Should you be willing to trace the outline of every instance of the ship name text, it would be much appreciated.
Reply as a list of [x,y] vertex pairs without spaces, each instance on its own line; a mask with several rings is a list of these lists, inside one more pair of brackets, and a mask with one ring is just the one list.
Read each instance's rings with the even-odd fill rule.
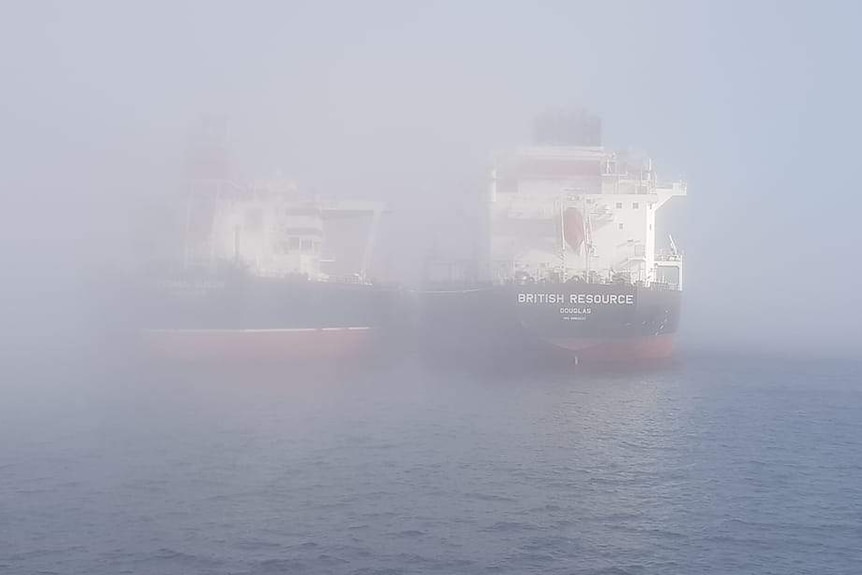
[[538,293],[518,293],[518,304],[572,304],[595,305],[634,305],[635,301],[633,294],[586,294],[582,293],[576,294]]

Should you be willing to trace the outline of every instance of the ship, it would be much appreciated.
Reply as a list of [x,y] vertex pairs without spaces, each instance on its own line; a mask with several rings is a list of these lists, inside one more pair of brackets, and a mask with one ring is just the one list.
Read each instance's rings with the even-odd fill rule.
[[325,361],[366,358],[388,344],[387,329],[397,316],[398,290],[396,285],[375,280],[371,271],[372,257],[385,204],[366,200],[327,198],[305,192],[292,180],[282,177],[238,183],[229,173],[226,122],[206,117],[193,132],[185,188],[168,202],[159,219],[162,231],[160,257],[151,257],[136,282],[137,322],[142,350],[151,358],[189,360],[236,360]]
[[420,293],[417,323],[419,346],[428,357],[447,360],[488,361],[498,364],[561,361],[571,364],[624,363],[671,359],[680,318],[683,282],[683,258],[671,235],[662,247],[657,243],[656,214],[669,201],[687,194],[686,182],[660,180],[649,157],[631,152],[608,149],[602,145],[601,120],[585,112],[560,112],[541,115],[534,126],[534,145],[495,155],[486,186],[478,196],[478,233],[474,258],[430,258],[426,264],[425,284]]

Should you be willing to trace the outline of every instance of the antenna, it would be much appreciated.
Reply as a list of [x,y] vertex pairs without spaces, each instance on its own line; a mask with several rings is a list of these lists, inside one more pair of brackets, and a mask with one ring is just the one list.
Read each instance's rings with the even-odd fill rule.
[[668,235],[671,247],[672,255],[676,257],[680,254],[679,253],[675,242],[671,234]]

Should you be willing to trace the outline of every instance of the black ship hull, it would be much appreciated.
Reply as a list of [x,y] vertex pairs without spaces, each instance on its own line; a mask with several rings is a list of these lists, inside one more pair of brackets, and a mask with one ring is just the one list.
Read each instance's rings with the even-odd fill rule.
[[568,363],[626,363],[667,359],[672,355],[674,335],[679,322],[681,291],[626,285],[575,283],[555,284],[545,283],[427,291],[420,295],[417,322],[418,346],[427,357],[443,361],[490,362],[497,364],[561,361]]
[[141,304],[138,309],[138,332],[145,351],[150,356],[172,359],[216,359],[318,361],[365,358],[390,344],[391,329],[397,316],[398,290],[363,284],[336,283],[249,276],[241,272],[216,275],[180,275],[142,281],[137,299]]

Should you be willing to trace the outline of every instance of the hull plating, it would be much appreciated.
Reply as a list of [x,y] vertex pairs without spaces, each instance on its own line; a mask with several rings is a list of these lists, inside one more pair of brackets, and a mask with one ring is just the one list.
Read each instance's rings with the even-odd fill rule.
[[631,362],[669,358],[673,351],[673,335],[678,327],[681,293],[676,291],[622,285],[569,283],[565,284],[537,284],[526,286],[503,286],[458,290],[428,291],[420,297],[420,312],[417,319],[419,348],[432,357],[472,361],[512,362],[561,359],[571,362]]

